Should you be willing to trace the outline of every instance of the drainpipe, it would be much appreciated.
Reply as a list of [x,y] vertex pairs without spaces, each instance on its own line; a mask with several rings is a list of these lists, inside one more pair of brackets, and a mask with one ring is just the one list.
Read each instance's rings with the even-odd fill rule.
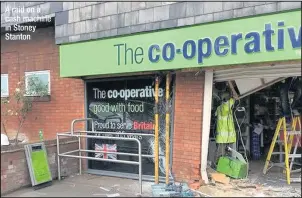
[[160,77],[156,76],[155,83],[155,113],[154,117],[155,123],[155,135],[154,139],[155,145],[154,143],[155,149],[155,158],[154,162],[155,174],[155,184],[158,184],[159,182],[159,133],[158,112],[158,100],[159,82],[159,78]]
[[165,118],[166,123],[164,124],[166,124],[165,128],[166,132],[166,140],[165,144],[166,144],[165,150],[166,152],[165,161],[166,165],[165,163],[166,181],[167,186],[169,183],[169,170],[170,164],[169,166],[170,148],[170,138],[169,134],[170,132],[169,128],[170,122],[169,102],[169,98],[170,90],[169,91],[170,85],[170,74],[169,72],[166,76],[166,120]]
[[203,110],[203,117],[202,134],[201,155],[201,176],[205,183],[208,184],[208,177],[206,169],[207,167],[207,158],[208,154],[209,138],[210,132],[211,116],[212,100],[213,80],[213,70],[206,70],[205,73],[204,92],[203,97],[204,95]]

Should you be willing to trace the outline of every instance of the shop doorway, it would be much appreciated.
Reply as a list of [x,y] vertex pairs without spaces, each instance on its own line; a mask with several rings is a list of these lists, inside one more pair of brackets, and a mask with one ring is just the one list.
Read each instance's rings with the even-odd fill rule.
[[[96,130],[99,131],[126,133],[133,133],[133,135],[125,135],[122,137],[134,137],[141,141],[143,158],[143,179],[150,180],[154,179],[154,158],[150,156],[154,155],[154,137],[146,136],[135,135],[141,133],[154,134],[153,123],[154,125],[154,89],[155,85],[154,76],[134,76],[136,77],[113,78],[86,81],[86,109],[87,117],[95,119],[94,124]],[[132,165],[113,163],[109,162],[88,160],[88,172],[95,174],[124,177],[129,178],[137,178],[138,172],[138,167]],[[160,81],[159,88],[159,114],[160,152],[159,162],[160,172],[160,176],[165,177],[165,111],[166,107],[165,102],[165,77],[163,76]],[[129,153],[137,153],[137,145],[133,142],[106,140],[87,139],[87,146],[89,150],[108,150]],[[171,115],[170,137],[173,137],[173,122],[174,88],[174,76],[172,76],[170,87],[170,96],[169,107]],[[127,156],[111,154],[103,155],[95,156],[102,158],[136,161],[139,159],[135,156]],[[172,141],[170,141],[171,148],[170,153],[172,153]],[[171,154],[170,159],[170,165],[172,161]],[[117,138],[118,135],[111,135]],[[91,131],[91,128],[86,129]]]
[[[289,64],[287,65],[266,66],[252,67],[248,68],[244,67],[214,71],[213,76],[212,101],[211,114],[209,144],[208,153],[208,160],[212,165],[217,162],[216,155],[216,144],[217,118],[214,113],[223,102],[225,95],[224,93],[229,93],[230,98],[236,96],[240,98],[232,105],[233,118],[236,134],[236,141],[231,147],[248,158],[250,173],[262,172],[268,152],[277,124],[279,118],[283,116],[284,112],[282,94],[287,94],[290,105],[285,108],[294,115],[301,115],[302,108],[301,95],[294,103],[295,96],[300,90],[302,86],[301,82],[301,64]],[[284,161],[284,155],[274,155],[272,161],[279,162]],[[299,163],[298,167],[301,167],[301,158],[294,160]],[[297,152],[301,154],[301,145]],[[290,107],[296,102],[294,109]],[[284,89],[281,87],[287,87],[290,89]]]

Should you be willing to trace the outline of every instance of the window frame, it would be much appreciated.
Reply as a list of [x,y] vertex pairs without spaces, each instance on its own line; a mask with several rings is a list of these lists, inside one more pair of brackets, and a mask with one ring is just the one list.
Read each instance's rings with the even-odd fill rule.
[[[27,90],[28,85],[27,76],[36,75],[43,74],[47,74],[48,76],[48,94],[50,97],[51,93],[51,87],[50,83],[51,85],[50,78],[50,70],[44,70],[42,71],[35,71],[25,72],[25,90]],[[25,94],[25,96],[34,97],[38,96],[37,95]]]
[[4,95],[1,91],[1,98],[9,97],[9,81],[8,74],[1,74],[1,78],[4,77],[8,78],[7,79],[7,93],[4,93]]

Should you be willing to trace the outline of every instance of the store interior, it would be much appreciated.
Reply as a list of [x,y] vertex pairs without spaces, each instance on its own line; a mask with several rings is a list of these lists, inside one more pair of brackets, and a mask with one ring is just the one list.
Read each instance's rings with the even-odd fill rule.
[[[289,107],[287,107],[292,117],[292,118],[300,114],[301,116],[302,103],[301,93],[301,76],[296,77],[288,77],[264,79],[257,78],[249,79],[242,79],[232,80],[225,82],[215,82],[213,86],[212,99],[211,129],[210,134],[208,154],[208,160],[210,163],[212,168],[216,168],[218,162],[215,157],[217,150],[216,138],[217,132],[217,117],[215,113],[218,107],[231,98],[235,98],[235,104],[231,107],[232,111],[234,124],[237,138],[235,143],[231,144],[233,149],[240,153],[249,164],[249,172],[262,172],[277,125],[279,119],[283,114],[282,102],[283,102],[281,93],[285,90],[288,97]],[[275,154],[277,155],[272,155],[271,161],[278,162],[284,161],[284,155]],[[295,161],[294,168],[301,169],[301,158],[293,160]],[[282,144],[282,142],[277,142],[275,149],[284,152]],[[297,153],[301,154],[301,144],[298,143]],[[287,85],[288,90],[280,87]],[[295,107],[292,109],[293,101]],[[229,99],[224,97],[229,95]],[[286,121],[290,123],[290,119]]]

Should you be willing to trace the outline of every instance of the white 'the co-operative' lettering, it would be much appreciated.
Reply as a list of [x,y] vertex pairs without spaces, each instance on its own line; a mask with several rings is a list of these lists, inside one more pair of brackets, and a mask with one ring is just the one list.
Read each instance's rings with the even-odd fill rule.
[[[95,99],[114,98],[118,98],[118,97],[122,98],[126,100],[130,98],[143,98],[154,97],[155,95],[155,89],[150,86],[146,86],[145,88],[133,89],[112,90],[108,90],[107,93],[105,90],[101,90],[97,88],[93,88],[94,93],[94,97]],[[161,97],[163,96],[164,89],[160,88],[158,90],[158,96]]]

